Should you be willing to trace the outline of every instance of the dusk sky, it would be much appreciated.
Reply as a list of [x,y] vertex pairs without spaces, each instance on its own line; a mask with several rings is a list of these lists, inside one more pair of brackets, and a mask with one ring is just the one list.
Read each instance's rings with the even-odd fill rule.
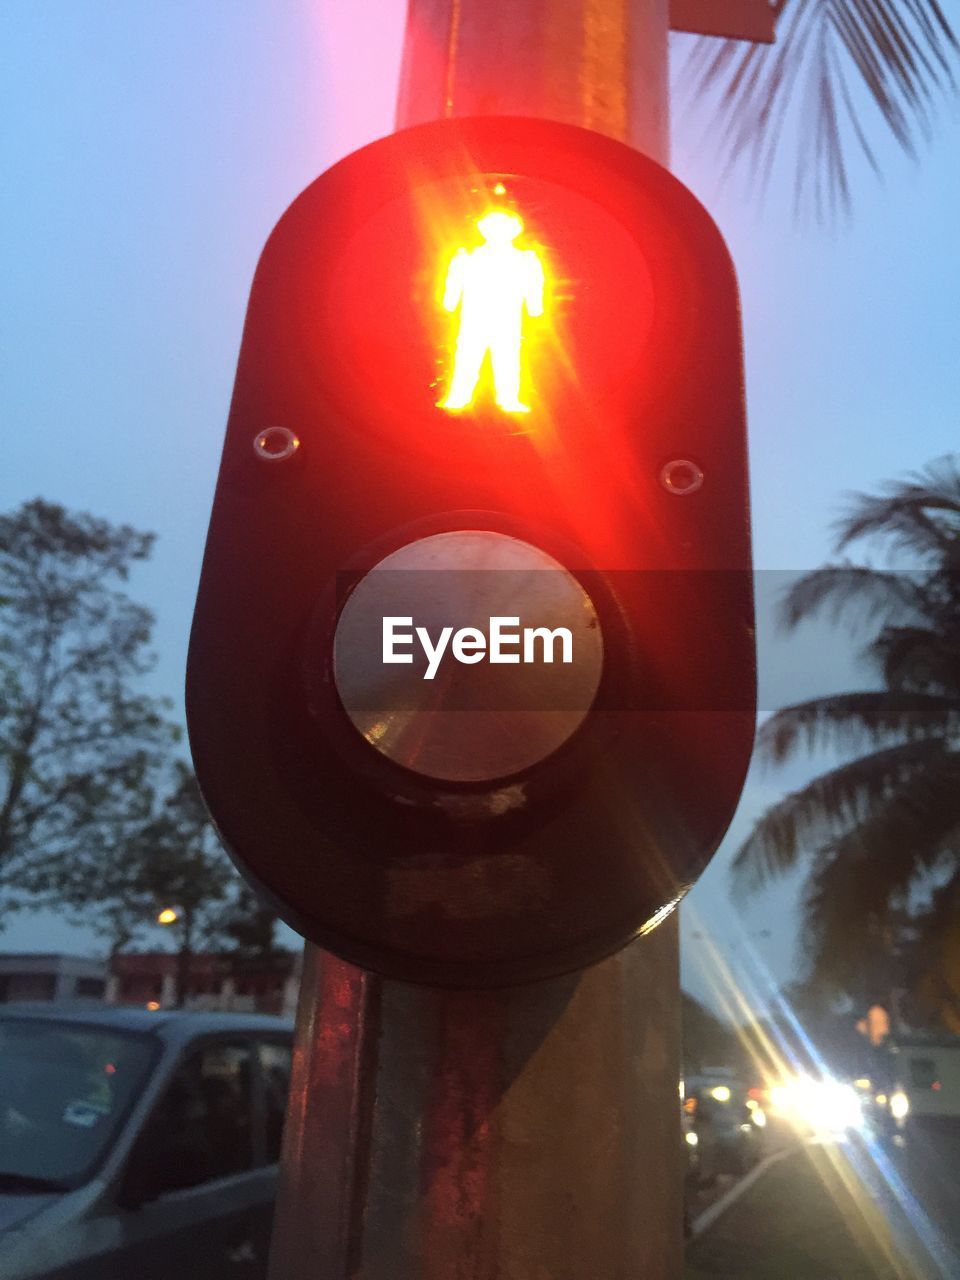
[[[130,593],[156,612],[154,689],[180,704],[188,631],[250,279],[262,244],[283,209],[323,168],[391,128],[405,7],[403,0],[9,0],[0,8],[3,265],[0,350],[3,446],[0,455],[0,510],[37,496],[159,533],[154,557],[132,579]],[[755,557],[761,570],[804,570],[821,564],[830,554],[830,526],[846,490],[868,488],[957,449],[960,394],[960,111],[955,100],[938,113],[932,138],[915,164],[878,132],[882,184],[858,158],[852,163],[853,216],[832,229],[792,219],[792,150],[787,140],[766,201],[759,205],[741,181],[722,182],[709,118],[675,114],[673,168],[710,209],[727,238],[741,281],[745,326]],[[743,903],[730,902],[729,857],[758,812],[804,774],[752,773],[734,827],[684,912],[684,981],[697,996],[708,993],[700,957],[708,934],[738,969],[754,944],[778,981],[791,977],[797,881]],[[824,631],[776,643],[762,608],[761,701],[767,708],[860,681],[845,636]],[[20,917],[0,936],[0,949],[92,951],[95,939],[50,917]],[[759,592],[768,601],[779,582],[771,575]],[[675,38],[677,68],[689,42]]]

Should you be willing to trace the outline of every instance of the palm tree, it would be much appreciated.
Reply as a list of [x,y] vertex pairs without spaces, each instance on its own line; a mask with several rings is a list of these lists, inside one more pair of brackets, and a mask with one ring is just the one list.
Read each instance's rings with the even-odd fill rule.
[[955,875],[933,893],[928,904],[915,922],[915,939],[910,951],[914,1019],[924,1025],[935,1025],[955,1035],[960,1034],[960,876]]
[[753,890],[810,859],[803,906],[805,945],[812,978],[852,993],[868,974],[883,975],[899,946],[930,951],[924,922],[944,921],[944,910],[917,911],[925,893],[956,904],[960,885],[960,460],[957,456],[938,460],[904,481],[888,485],[880,494],[856,494],[838,526],[837,553],[866,538],[879,537],[895,555],[909,555],[916,567],[908,571],[885,570],[844,561],[807,573],[790,587],[781,604],[781,622],[789,629],[821,612],[872,633],[864,653],[881,677],[882,688],[819,698],[780,709],[763,724],[757,741],[761,759],[780,765],[804,751],[840,753],[842,762],[774,805],[762,817],[734,859],[734,877],[740,889]]
[[[709,102],[711,147],[719,143],[729,169],[744,160],[752,181],[764,187],[785,140],[789,152],[798,140],[795,191],[797,207],[812,205],[818,215],[849,207],[851,193],[847,159],[850,142],[855,144],[875,172],[879,172],[872,126],[877,123],[908,153],[915,156],[919,139],[929,137],[937,98],[956,89],[958,41],[948,18],[937,0],[776,0],[771,6],[779,16],[777,43],[772,46],[705,40],[696,44],[683,76],[693,102]],[[877,121],[870,121],[870,102],[876,109]]]

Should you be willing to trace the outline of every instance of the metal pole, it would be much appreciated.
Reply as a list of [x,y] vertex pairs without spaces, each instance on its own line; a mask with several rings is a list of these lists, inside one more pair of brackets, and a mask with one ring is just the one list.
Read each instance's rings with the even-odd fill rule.
[[[495,992],[441,991],[381,980],[307,946],[270,1275],[276,1280],[677,1280],[682,1269],[679,1107],[679,983],[675,918],[613,958],[576,978]],[[609,133],[664,161],[667,143],[667,0],[410,0],[397,125],[401,126],[449,115],[516,114],[553,118]]]
[[448,116],[487,115],[520,115],[554,119],[609,134],[666,164],[668,144],[668,79],[667,72],[668,0],[410,0],[397,115],[398,128]]

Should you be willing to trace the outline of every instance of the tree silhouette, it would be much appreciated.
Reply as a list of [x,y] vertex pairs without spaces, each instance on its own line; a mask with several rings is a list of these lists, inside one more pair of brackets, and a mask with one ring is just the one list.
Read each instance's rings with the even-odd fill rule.
[[[759,729],[759,755],[778,765],[805,751],[839,752],[842,762],[768,809],[736,855],[734,873],[740,889],[753,890],[810,858],[803,911],[805,945],[813,979],[850,991],[889,972],[889,982],[905,967],[897,959],[930,948],[934,920],[943,938],[944,903],[957,904],[960,887],[960,471],[955,457],[941,459],[905,481],[888,485],[882,493],[857,495],[838,526],[838,552],[863,539],[878,538],[895,554],[908,554],[917,568],[900,572],[840,561],[797,579],[782,602],[782,621],[788,629],[821,612],[871,634],[864,653],[882,679],[882,688],[819,698],[780,709]],[[921,905],[936,890],[939,911]]]
[[920,140],[929,137],[937,101],[956,90],[959,42],[938,0],[779,0],[771,6],[779,15],[777,42],[773,46],[706,40],[697,43],[683,73],[691,101],[710,103],[711,145],[719,147],[728,169],[743,163],[754,183],[764,188],[778,159],[796,140],[795,191],[797,208],[811,208],[820,215],[850,206],[849,151],[853,143],[877,174],[876,125],[913,156]]
[[138,681],[152,664],[148,646],[153,618],[147,610],[129,600],[121,589],[133,564],[148,557],[154,537],[37,499],[0,518],[0,911],[17,903],[36,864],[80,855],[93,848],[106,857],[119,848],[148,811],[153,798],[149,778],[169,750],[177,732],[165,720],[166,704],[138,690]]

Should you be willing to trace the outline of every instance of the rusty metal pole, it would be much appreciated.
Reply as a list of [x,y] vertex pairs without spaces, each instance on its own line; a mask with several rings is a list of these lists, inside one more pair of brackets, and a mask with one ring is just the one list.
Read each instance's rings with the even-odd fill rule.
[[517,115],[541,117],[579,125],[614,137],[666,164],[669,138],[667,43],[670,14],[668,0],[409,0],[406,37],[397,112],[398,128],[449,116],[486,115]]
[[[270,1274],[276,1280],[677,1280],[682,1270],[679,1106],[679,987],[676,919],[577,978],[497,992],[441,991],[382,980],[307,946],[293,1076]],[[399,127],[449,115],[514,114],[552,118],[609,133],[664,162],[667,144],[667,0],[410,0],[398,114]]]

